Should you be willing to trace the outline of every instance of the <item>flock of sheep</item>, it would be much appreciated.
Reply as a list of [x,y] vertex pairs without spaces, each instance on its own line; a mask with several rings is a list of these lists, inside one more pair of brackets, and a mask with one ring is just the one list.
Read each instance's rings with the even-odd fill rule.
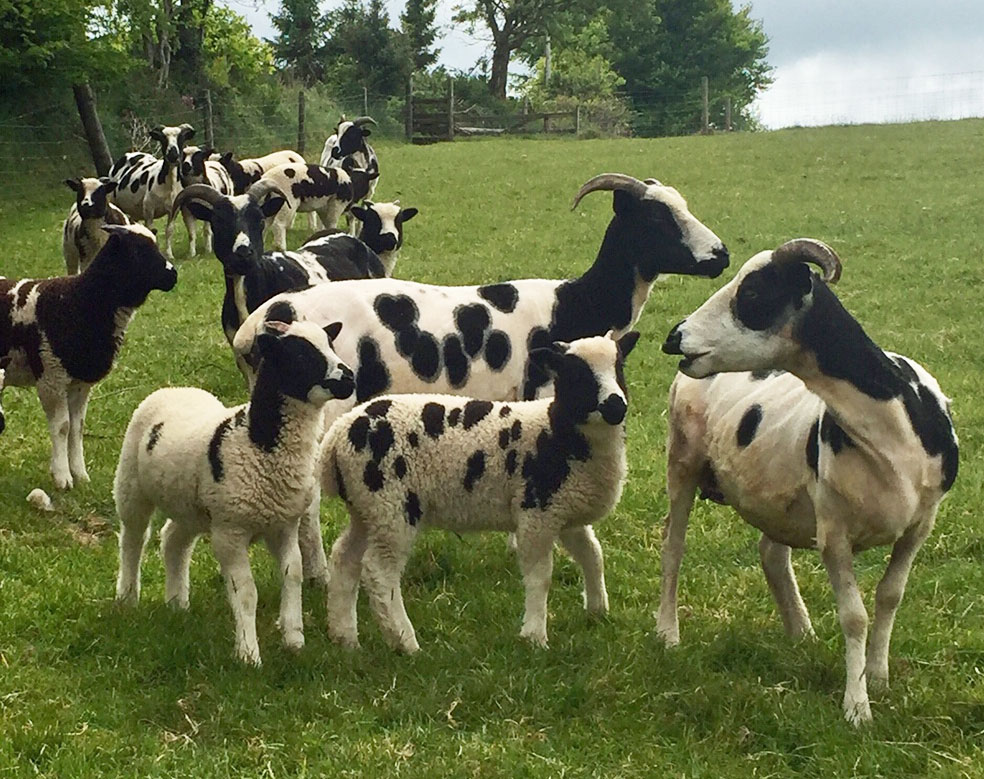
[[[121,524],[117,600],[139,599],[140,563],[156,509],[168,518],[160,533],[167,601],[188,608],[190,557],[198,536],[209,533],[234,612],[237,654],[245,663],[260,663],[248,545],[261,537],[277,561],[283,580],[279,624],[287,648],[303,647],[301,582],[314,579],[326,593],[330,636],[341,645],[357,647],[356,599],[361,580],[386,641],[404,653],[419,649],[400,591],[401,575],[420,527],[511,532],[526,590],[522,637],[547,645],[547,601],[554,543],[559,542],[583,570],[586,609],[597,614],[608,610],[602,550],[591,526],[616,507],[626,476],[624,362],[639,338],[633,330],[658,275],[672,273],[716,278],[729,264],[728,250],[671,186],[620,174],[600,174],[583,185],[573,204],[595,191],[612,192],[614,213],[593,264],[577,279],[522,279],[466,288],[429,285],[391,278],[405,225],[418,211],[368,200],[379,178],[379,160],[367,141],[371,118],[342,118],[318,166],[287,150],[239,162],[190,145],[191,126],[155,128],[162,155],[124,154],[105,178],[66,181],[77,194],[64,227],[65,278],[0,281],[0,385],[36,385],[52,438],[51,472],[58,489],[88,480],[81,442],[89,392],[111,369],[133,312],[153,290],[169,291],[178,279],[170,260],[173,220],[182,213],[194,255],[198,220],[207,222],[206,245],[222,263],[226,287],[220,322],[251,391],[249,403],[230,409],[203,389],[166,387],[151,394],[136,409],[125,434],[113,489]],[[668,495],[658,633],[667,644],[678,644],[677,583],[688,517],[696,495],[731,506],[761,533],[761,563],[787,633],[800,637],[813,631],[790,564],[791,548],[817,548],[829,574],[846,643],[845,717],[856,724],[871,718],[867,682],[887,682],[889,636],[911,565],[957,472],[957,443],[946,397],[925,368],[875,345],[830,289],[842,272],[837,253],[818,240],[797,239],[751,257],[731,280],[669,333],[662,351],[683,357],[669,395]],[[877,589],[872,633],[852,568],[856,551],[891,544],[891,559]],[[344,499],[351,520],[325,555],[319,504],[326,494]],[[286,231],[298,212],[317,214],[324,227],[294,251],[286,251]],[[167,216],[166,257],[150,226]],[[277,251],[264,251],[263,231],[271,223]],[[336,228],[347,213],[351,235]]]

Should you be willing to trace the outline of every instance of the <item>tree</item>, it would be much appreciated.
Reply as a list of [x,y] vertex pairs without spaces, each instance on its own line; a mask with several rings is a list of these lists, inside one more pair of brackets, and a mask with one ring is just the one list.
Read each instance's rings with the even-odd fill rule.
[[321,80],[324,73],[324,37],[328,27],[327,17],[320,12],[318,0],[282,0],[279,14],[271,15],[271,21],[278,34],[271,42],[275,61],[281,69],[306,86]]
[[436,0],[407,0],[405,8],[400,18],[402,30],[409,53],[412,71],[425,71],[436,62],[439,49],[432,49],[438,31],[435,25]]
[[401,33],[389,28],[389,19],[383,0],[368,0],[367,4],[358,0],[345,0],[342,6],[327,16],[329,37],[324,50],[326,68],[334,83],[364,86],[374,92],[390,95],[400,93],[405,85],[409,65],[406,53],[406,44]]
[[470,0],[467,4],[456,7],[453,19],[456,23],[465,23],[471,29],[480,24],[485,26],[491,34],[493,51],[488,85],[491,95],[505,99],[509,63],[512,53],[524,45],[529,39],[547,34],[555,15],[571,6],[571,0]]

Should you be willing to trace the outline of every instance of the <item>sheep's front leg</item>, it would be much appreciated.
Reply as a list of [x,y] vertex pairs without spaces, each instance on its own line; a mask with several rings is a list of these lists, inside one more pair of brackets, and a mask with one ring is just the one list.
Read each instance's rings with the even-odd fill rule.
[[68,451],[69,467],[75,483],[88,483],[90,479],[85,465],[83,439],[85,419],[89,397],[92,386],[87,384],[74,384],[69,386],[67,393],[67,398],[70,421],[68,440]]
[[775,542],[763,535],[760,540],[759,548],[761,564],[770,589],[772,593],[788,636],[794,639],[814,634],[808,611],[801,597],[791,562],[791,547]]
[[560,536],[561,543],[582,570],[584,578],[584,605],[589,613],[602,615],[607,613],[609,605],[604,576],[604,562],[602,550],[591,525],[580,526],[561,531]]
[[151,533],[151,522],[154,506],[135,492],[131,492],[124,498],[117,497],[117,508],[120,520],[119,547],[119,567],[116,590],[116,602],[128,605],[137,603],[140,596],[140,567],[144,549]]
[[406,654],[413,654],[419,650],[414,628],[406,612],[402,596],[401,579],[411,551],[416,532],[414,528],[399,518],[391,525],[374,526],[370,532],[366,571],[368,575],[363,578],[371,606],[379,622],[384,638],[391,647]]
[[846,682],[843,706],[846,719],[854,726],[872,720],[865,676],[865,652],[868,618],[857,584],[853,566],[853,554],[850,542],[840,527],[830,525],[818,517],[818,547],[836,597],[839,619],[845,639]]
[[353,649],[358,647],[357,608],[357,598],[363,557],[367,547],[368,535],[366,525],[353,514],[349,524],[334,543],[329,564],[328,584],[326,590],[326,605],[329,635],[334,642]]
[[249,563],[248,548],[250,537],[243,529],[224,526],[213,527],[212,532],[213,551],[218,561],[227,586],[227,593],[234,616],[236,635],[236,653],[240,660],[250,665],[260,665],[261,661],[257,638],[255,621],[257,594]]
[[868,647],[865,671],[868,681],[887,685],[889,680],[888,657],[890,640],[896,613],[903,596],[911,567],[918,551],[931,531],[935,520],[935,506],[928,518],[911,527],[894,545],[889,563],[876,591],[874,621]]
[[322,538],[320,520],[320,489],[300,520],[299,533],[299,543],[303,566],[303,576],[305,580],[312,581],[322,588],[327,587],[328,577],[328,563]]
[[[182,215],[183,219],[189,239],[189,257],[194,258],[197,254],[197,221],[188,209],[182,209]],[[169,230],[171,227],[171,223],[169,218]]]
[[288,201],[272,219],[271,231],[273,236],[274,249],[281,251],[287,251],[287,234],[288,228],[296,215],[297,206],[292,204]]
[[525,591],[525,601],[524,620],[520,635],[542,649],[547,647],[547,600],[552,574],[552,549],[557,534],[538,517],[538,522],[520,522],[516,532],[518,563],[523,576]]
[[62,386],[55,386],[51,383],[42,381],[37,384],[37,391],[47,420],[52,446],[50,469],[56,488],[61,489],[72,489],[73,479],[69,465],[68,448],[70,425],[70,414],[66,388]]
[[657,632],[667,646],[675,646],[680,642],[677,597],[679,572],[685,548],[685,539],[691,510],[696,493],[697,483],[690,472],[677,473],[671,458],[667,476],[667,488],[669,495],[669,510],[664,521],[663,540],[661,556],[661,593]]
[[160,551],[165,567],[165,602],[183,610],[189,607],[190,581],[190,562],[199,533],[187,526],[168,519],[160,531]]
[[282,586],[280,610],[280,627],[285,647],[291,650],[300,650],[304,645],[302,603],[302,561],[298,541],[298,523],[292,523],[288,526],[269,533],[268,543],[277,561],[282,578]]

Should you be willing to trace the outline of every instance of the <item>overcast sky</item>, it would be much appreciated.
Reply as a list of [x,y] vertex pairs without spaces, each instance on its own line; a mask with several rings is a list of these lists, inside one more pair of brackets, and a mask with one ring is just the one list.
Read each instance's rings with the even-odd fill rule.
[[[775,84],[759,99],[757,108],[763,122],[770,127],[841,122],[902,121],[915,119],[984,116],[984,0],[795,0],[751,0],[753,18],[761,19],[770,40],[769,62],[775,67]],[[450,26],[450,16],[455,0],[438,0],[438,22],[443,28],[440,62],[453,69],[470,70],[487,45]],[[220,0],[248,17],[259,37],[270,37],[269,10],[279,7],[279,0]],[[397,26],[404,0],[387,0],[392,25]],[[339,6],[341,0],[330,0],[321,7]]]

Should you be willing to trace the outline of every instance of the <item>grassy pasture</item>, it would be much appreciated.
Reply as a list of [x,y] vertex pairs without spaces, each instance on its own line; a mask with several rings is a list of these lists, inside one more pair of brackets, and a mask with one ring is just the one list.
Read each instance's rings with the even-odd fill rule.
[[[233,404],[245,396],[219,326],[221,271],[213,256],[179,262],[179,284],[170,295],[155,293],[133,322],[118,367],[93,393],[86,442],[91,484],[55,497],[56,513],[38,514],[23,499],[37,485],[51,492],[47,427],[34,391],[14,388],[3,395],[7,424],[0,451],[0,775],[85,776],[706,776],[984,776],[984,551],[978,510],[984,496],[984,357],[980,350],[983,120],[901,126],[792,130],[769,134],[617,141],[492,141],[423,147],[383,145],[380,196],[418,207],[396,275],[434,283],[479,283],[527,276],[564,277],[578,274],[592,261],[610,214],[610,195],[593,194],[572,214],[570,198],[588,177],[606,169],[659,178],[676,186],[731,249],[734,269],[755,252],[804,234],[833,244],[846,263],[838,294],[879,344],[922,361],[952,397],[962,445],[961,473],[915,566],[893,637],[890,691],[873,693],[874,724],[857,733],[842,720],[843,642],[826,576],[815,553],[798,553],[794,563],[819,639],[795,645],[786,640],[758,564],[757,535],[725,508],[697,503],[681,578],[681,647],[667,652],[655,638],[661,520],[665,510],[665,402],[675,363],[658,351],[667,329],[706,298],[722,282],[675,277],[657,286],[640,323],[644,338],[628,365],[630,476],[621,504],[598,530],[607,558],[611,617],[592,622],[581,609],[579,572],[558,555],[551,598],[550,650],[535,652],[518,639],[523,587],[503,537],[423,535],[405,576],[405,596],[423,651],[411,659],[389,652],[363,603],[361,652],[340,651],[325,636],[323,602],[306,590],[306,649],[296,658],[282,650],[274,624],[279,585],[265,549],[255,550],[263,669],[240,668],[232,656],[232,618],[209,544],[200,544],[192,565],[192,609],[177,614],[162,605],[163,569],[155,552],[144,561],[144,599],[135,610],[121,611],[112,602],[117,560],[110,484],[126,421],[141,398],[160,385],[203,386]],[[32,173],[36,194],[0,201],[0,242],[5,276],[50,276],[61,271],[60,226],[71,195],[57,180]],[[857,559],[859,577],[869,603],[888,550],[873,550]],[[326,543],[335,538],[345,511],[326,503],[323,512]],[[184,257],[183,227],[178,227],[178,258]]]

